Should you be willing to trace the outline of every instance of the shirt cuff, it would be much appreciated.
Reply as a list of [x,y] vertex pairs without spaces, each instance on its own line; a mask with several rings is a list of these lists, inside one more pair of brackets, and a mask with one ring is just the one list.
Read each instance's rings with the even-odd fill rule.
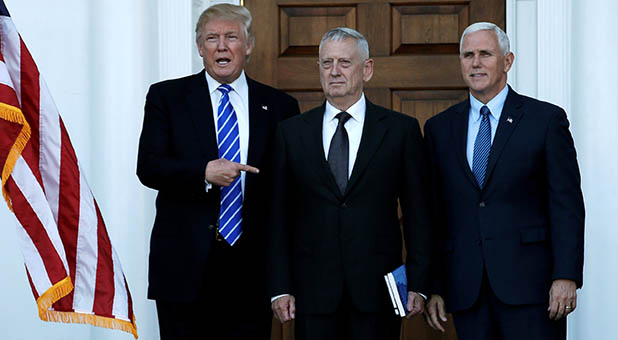
[[271,298],[271,304],[276,300],[282,297],[286,296],[290,296],[290,294],[282,294]]

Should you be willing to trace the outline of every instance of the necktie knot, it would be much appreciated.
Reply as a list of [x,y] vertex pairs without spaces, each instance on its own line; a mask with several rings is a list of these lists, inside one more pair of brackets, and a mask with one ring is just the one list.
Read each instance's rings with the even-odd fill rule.
[[334,117],[337,118],[339,121],[339,125],[344,125],[352,116],[348,113],[344,111],[343,111],[339,113]]
[[481,107],[480,113],[483,119],[489,116],[490,112],[489,108],[485,105]]
[[218,90],[224,95],[228,94],[232,89],[230,85],[226,84],[222,84],[216,89]]

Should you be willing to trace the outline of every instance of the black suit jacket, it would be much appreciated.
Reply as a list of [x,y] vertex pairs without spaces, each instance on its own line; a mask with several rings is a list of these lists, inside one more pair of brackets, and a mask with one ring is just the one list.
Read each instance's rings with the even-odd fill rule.
[[[205,189],[205,169],[208,162],[219,158],[210,95],[204,71],[187,77],[160,82],[151,86],[146,98],[144,123],[139,145],[137,175],[143,184],[158,191],[156,202],[156,216],[152,232],[149,260],[149,280],[148,297],[152,299],[177,300],[181,301],[195,299],[204,279],[205,264],[214,239],[214,228],[218,220],[220,201],[220,188],[215,186],[207,193]],[[247,163],[260,169],[260,175],[246,173],[243,209],[243,234],[234,247],[248,248],[254,255],[247,259],[247,277],[258,275],[255,279],[260,284],[265,276],[264,260],[266,243],[265,230],[265,213],[270,191],[271,150],[276,126],[283,119],[299,113],[298,102],[285,93],[247,78],[249,98],[249,142]]]
[[330,313],[336,311],[344,286],[357,308],[364,311],[392,310],[383,276],[402,264],[402,244],[400,224],[398,217],[398,199],[403,213],[403,231],[407,253],[407,272],[410,291],[425,292],[428,265],[429,235],[424,176],[425,159],[420,130],[417,119],[374,105],[367,100],[366,114],[359,151],[344,195],[340,193],[325,157],[322,139],[322,126],[325,105],[281,123],[277,133],[275,152],[275,170],[274,201],[270,224],[269,263],[271,296],[287,293],[295,295],[297,311],[307,313]]
[[437,265],[437,291],[445,294],[447,307],[451,312],[471,307],[478,295],[485,266],[491,287],[500,300],[512,305],[547,303],[549,289],[554,279],[570,279],[582,285],[584,222],[584,208],[575,149],[564,110],[554,105],[520,95],[509,88],[489,157],[484,188],[479,189],[465,155],[470,104],[468,99],[431,118],[425,125],[425,134],[434,175],[434,185],[439,209],[441,237],[437,247],[443,261]]

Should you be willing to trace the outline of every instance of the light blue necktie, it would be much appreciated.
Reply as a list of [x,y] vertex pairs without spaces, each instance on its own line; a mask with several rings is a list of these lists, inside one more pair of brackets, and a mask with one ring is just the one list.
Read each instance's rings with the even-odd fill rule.
[[480,124],[478,133],[475,140],[473,154],[473,160],[472,171],[480,187],[483,188],[485,181],[486,172],[488,160],[491,148],[491,127],[489,119],[490,109],[485,105],[481,107],[480,114],[482,119]]
[[[230,161],[240,163],[240,152],[239,131],[237,117],[229,98],[229,93],[232,89],[229,85],[223,84],[217,88],[222,94],[218,110],[218,150],[219,158],[224,158]],[[221,189],[221,199],[219,219],[219,233],[230,245],[234,245],[242,233],[242,197],[241,176],[228,186]]]

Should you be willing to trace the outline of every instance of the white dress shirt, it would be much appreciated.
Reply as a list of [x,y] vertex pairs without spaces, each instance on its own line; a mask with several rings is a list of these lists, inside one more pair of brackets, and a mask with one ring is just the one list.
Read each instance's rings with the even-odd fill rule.
[[[246,165],[248,152],[249,136],[249,102],[248,85],[244,71],[242,71],[240,76],[234,81],[228,85],[232,88],[228,95],[237,117],[239,131],[240,153],[240,162]],[[217,90],[221,84],[205,72],[207,82],[210,93],[215,130],[215,134],[218,138],[216,131],[218,131],[218,108],[223,94]],[[241,170],[241,183],[242,191],[244,194],[245,180],[245,172]]]
[[[347,132],[349,141],[349,153],[348,178],[350,178],[359,148],[361,140],[365,117],[366,103],[364,95],[363,93],[359,100],[345,111],[351,115],[351,117],[345,124],[344,126]],[[338,125],[338,120],[335,116],[342,111],[336,108],[327,101],[323,118],[323,126],[322,133],[325,158],[327,159],[331,141]]]
[[482,106],[486,105],[490,111],[489,117],[491,130],[491,143],[493,143],[499,121],[508,92],[508,86],[506,86],[500,92],[486,104],[484,104],[470,94],[469,96],[470,100],[470,107],[468,124],[467,145],[466,154],[470,169],[472,169],[474,145],[479,130],[481,119],[480,111]]

